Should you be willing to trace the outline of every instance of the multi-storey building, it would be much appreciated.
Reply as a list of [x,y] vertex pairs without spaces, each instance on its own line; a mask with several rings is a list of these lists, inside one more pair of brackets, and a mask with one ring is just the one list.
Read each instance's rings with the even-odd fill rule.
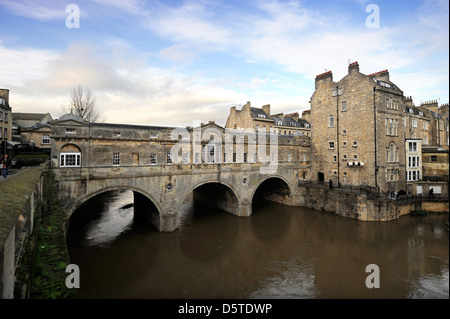
[[12,115],[13,124],[17,127],[17,134],[19,137],[19,142],[26,144],[30,144],[37,147],[41,149],[51,149],[51,125],[50,123],[53,119],[49,113],[21,113],[13,112]]
[[5,153],[7,146],[7,142],[12,140],[12,127],[11,112],[11,108],[9,102],[9,89],[0,89],[0,139],[2,147],[0,153]]
[[449,135],[448,131],[449,125],[449,121],[448,104],[443,105],[439,108],[438,101],[434,100],[434,101],[423,102],[418,109],[427,115],[429,119],[429,129],[430,141],[429,145],[439,146],[444,148],[449,149]]
[[311,128],[309,122],[304,119],[300,118],[298,112],[287,114],[279,113],[275,114],[271,114],[270,105],[265,105],[260,108],[256,108],[251,106],[250,102],[247,102],[240,110],[236,110],[236,107],[231,107],[230,112],[225,127],[230,128],[252,129],[256,132],[262,130],[267,133],[282,135],[301,135],[310,136]]
[[404,120],[405,98],[402,91],[391,81],[387,70],[367,75],[360,73],[358,61],[348,65],[348,74],[337,82],[333,81],[333,76],[331,71],[316,76],[315,83],[315,91],[311,98],[312,156],[312,174],[320,182],[331,180],[338,184],[365,185],[378,188],[382,192],[395,192],[405,189],[405,128],[402,124]]

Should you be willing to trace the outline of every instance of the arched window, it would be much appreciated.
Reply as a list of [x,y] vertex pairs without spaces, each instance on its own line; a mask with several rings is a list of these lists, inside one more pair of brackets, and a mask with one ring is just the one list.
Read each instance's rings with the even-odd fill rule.
[[395,143],[393,142],[391,142],[386,152],[386,161],[389,162],[398,162],[398,149]]
[[328,127],[334,127],[334,115],[332,114],[330,114],[328,118]]
[[60,167],[80,167],[81,165],[81,152],[79,147],[75,145],[71,144],[66,144],[61,148],[60,153]]

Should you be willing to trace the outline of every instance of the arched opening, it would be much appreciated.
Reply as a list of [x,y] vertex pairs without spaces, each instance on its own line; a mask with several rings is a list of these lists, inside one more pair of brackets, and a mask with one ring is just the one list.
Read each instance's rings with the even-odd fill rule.
[[157,230],[152,224],[153,218],[158,215],[158,209],[149,198],[139,192],[124,188],[106,190],[89,198],[76,209],[71,215],[67,223],[67,242],[68,246],[94,246],[103,247],[108,246],[113,242],[120,239],[122,236],[131,231],[140,231]]
[[254,193],[252,201],[252,211],[254,211],[263,205],[267,201],[283,204],[290,205],[291,203],[291,193],[290,189],[288,185],[285,181],[280,178],[275,177],[271,177],[263,181],[257,188]]
[[232,214],[236,214],[238,207],[238,199],[234,192],[227,186],[219,183],[213,182],[209,182],[196,187],[192,190],[191,194],[194,204],[210,207],[216,208]]

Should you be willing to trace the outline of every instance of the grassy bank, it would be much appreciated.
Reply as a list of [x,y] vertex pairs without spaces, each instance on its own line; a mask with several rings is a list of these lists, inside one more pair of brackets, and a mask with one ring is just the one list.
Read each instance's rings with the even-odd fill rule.
[[29,239],[18,272],[15,293],[17,298],[46,299],[55,299],[76,298],[76,293],[74,289],[68,289],[65,284],[66,277],[70,274],[65,272],[66,266],[70,263],[66,245],[63,222],[65,218],[65,212],[60,208],[53,173],[47,170],[44,174],[43,191],[43,199],[39,204],[35,215],[34,234]]

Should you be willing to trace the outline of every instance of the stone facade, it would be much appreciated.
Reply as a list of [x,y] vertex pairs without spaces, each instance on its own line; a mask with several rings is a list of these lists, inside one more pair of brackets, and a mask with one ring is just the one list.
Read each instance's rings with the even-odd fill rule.
[[423,145],[439,145],[448,149],[447,132],[449,116],[444,114],[447,104],[439,108],[436,101],[424,103],[419,107],[415,107],[411,97],[405,97],[402,90],[391,81],[388,69],[368,75],[360,73],[358,61],[348,65],[348,74],[337,82],[333,81],[333,76],[331,71],[316,76],[315,91],[311,98],[310,122],[312,129],[312,168],[311,175],[320,182],[326,182],[331,179],[334,183],[357,185],[366,185],[379,188],[381,195],[406,190],[409,171],[409,160],[405,146],[406,139],[420,139]]
[[29,144],[33,145],[42,149],[51,149],[51,127],[50,123],[53,119],[49,113],[22,113],[12,112],[12,118],[13,122],[16,127],[18,137],[16,137],[20,143],[25,144]]
[[[308,179],[310,139],[303,135],[290,136],[266,135],[262,136],[238,130],[227,130],[212,122],[195,127],[179,128],[97,123],[90,123],[73,114],[68,114],[52,122],[52,166],[59,186],[60,198],[64,201],[69,217],[76,207],[93,196],[111,189],[130,189],[134,191],[137,206],[152,206],[144,201],[146,197],[156,208],[150,219],[159,230],[172,231],[178,227],[178,211],[182,203],[187,197],[207,201],[224,210],[239,216],[247,216],[251,214],[251,204],[255,193],[259,186],[269,179],[275,184],[263,195],[273,200],[290,205],[297,205],[298,198],[295,194],[295,186],[299,179]],[[194,192],[205,183],[211,185],[205,192]]]
[[[12,127],[11,112],[11,108],[9,102],[9,89],[0,89],[0,141],[4,142],[12,140]],[[4,150],[0,150],[0,154],[4,152]]]

